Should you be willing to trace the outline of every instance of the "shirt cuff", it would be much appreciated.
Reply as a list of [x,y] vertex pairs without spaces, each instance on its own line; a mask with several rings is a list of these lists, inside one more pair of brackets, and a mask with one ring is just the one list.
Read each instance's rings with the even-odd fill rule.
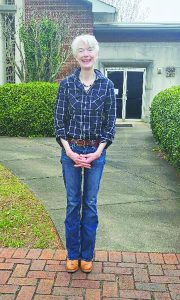
[[56,141],[63,149],[63,145],[61,141],[61,138],[65,140],[67,140],[67,137],[63,135],[64,136],[56,136]]
[[112,141],[108,140],[104,139],[106,138],[101,138],[100,141],[100,143],[107,143],[104,149],[107,149],[112,143]]

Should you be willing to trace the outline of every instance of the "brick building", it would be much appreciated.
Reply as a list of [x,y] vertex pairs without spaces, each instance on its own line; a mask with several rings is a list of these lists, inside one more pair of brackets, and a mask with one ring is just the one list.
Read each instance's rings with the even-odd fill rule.
[[[57,20],[62,18],[62,16],[65,16],[69,23],[73,24],[73,33],[93,33],[93,22],[92,3],[88,1],[80,0],[17,0],[0,0],[0,14],[1,21],[4,14],[11,14],[14,16],[17,29],[18,31],[18,21],[20,16],[23,11],[26,19],[27,20],[32,16],[36,14],[44,14],[48,15],[52,18]],[[3,39],[2,32],[0,32],[0,36],[1,40],[0,51],[2,48],[2,53],[4,53],[1,59],[1,67],[3,79],[1,75],[0,84],[6,82],[10,82],[14,81],[12,77],[11,70],[6,68],[5,57],[5,51],[3,51]],[[63,69],[61,73],[61,77],[69,73],[76,64],[76,63],[72,56]],[[16,58],[17,62],[20,59],[17,51]],[[20,80],[16,77],[15,80],[17,82]]]
[[[63,15],[69,23],[72,28],[73,25],[73,31],[72,36],[77,35],[82,33],[86,33],[93,34],[93,22],[92,3],[88,1],[80,0],[25,0],[25,15],[27,19],[32,16],[38,11],[38,14],[48,14],[52,18],[56,20],[61,19]],[[58,80],[70,73],[76,65],[76,60],[72,57],[65,63],[67,64],[63,67],[59,75]]]

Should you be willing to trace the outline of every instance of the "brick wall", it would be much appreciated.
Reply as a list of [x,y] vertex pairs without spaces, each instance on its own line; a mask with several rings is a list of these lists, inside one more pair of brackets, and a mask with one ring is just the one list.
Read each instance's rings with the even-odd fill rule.
[[[49,15],[55,19],[61,19],[63,15],[72,26],[73,29],[71,41],[76,35],[84,33],[88,33],[93,34],[93,19],[92,8],[91,3],[83,0],[25,0],[25,16],[27,20],[36,13],[41,14],[45,13]],[[65,76],[72,72],[72,71],[77,65],[75,59],[71,56],[70,58],[62,68],[61,72],[58,77],[58,81],[62,79]]]

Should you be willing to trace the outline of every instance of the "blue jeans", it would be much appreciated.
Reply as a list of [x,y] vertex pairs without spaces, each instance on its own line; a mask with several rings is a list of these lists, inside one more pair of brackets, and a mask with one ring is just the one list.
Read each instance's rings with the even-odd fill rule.
[[[67,198],[66,217],[64,224],[65,224],[66,243],[67,255],[69,259],[80,259],[88,261],[92,260],[94,256],[95,243],[96,239],[96,232],[98,224],[97,201],[97,196],[103,169],[105,162],[106,150],[104,149],[100,157],[91,163],[91,169],[78,167],[74,167],[74,162],[68,157],[62,148],[61,162],[62,164],[63,175]],[[81,146],[71,145],[71,149],[78,154],[86,154],[94,152],[98,149],[93,146],[79,147]],[[83,188],[82,185],[82,178],[83,180]]]

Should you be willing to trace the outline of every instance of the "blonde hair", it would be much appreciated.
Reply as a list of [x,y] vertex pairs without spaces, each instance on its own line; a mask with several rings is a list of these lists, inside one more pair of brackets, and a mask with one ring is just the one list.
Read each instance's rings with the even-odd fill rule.
[[74,56],[75,56],[77,51],[79,42],[83,41],[83,42],[91,47],[94,47],[97,52],[99,52],[99,45],[96,39],[93,35],[87,34],[82,34],[84,35],[80,35],[75,38],[74,39],[71,45],[71,48]]

